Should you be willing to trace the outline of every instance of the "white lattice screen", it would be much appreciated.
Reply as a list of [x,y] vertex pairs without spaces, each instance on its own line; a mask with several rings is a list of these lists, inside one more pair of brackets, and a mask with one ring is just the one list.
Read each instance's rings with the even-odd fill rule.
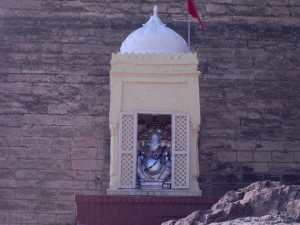
[[172,188],[175,189],[189,188],[189,116],[186,114],[174,114],[172,118],[172,131],[173,135],[172,146]]
[[185,115],[175,115],[175,124],[174,122],[175,131],[174,135],[175,141],[175,151],[187,151],[188,149],[188,137],[187,139],[188,133],[187,134],[188,125],[187,116]]
[[120,113],[119,144],[119,170],[118,174],[119,178],[119,188],[135,188],[136,184],[136,159],[137,127],[136,123],[137,121],[135,113]]

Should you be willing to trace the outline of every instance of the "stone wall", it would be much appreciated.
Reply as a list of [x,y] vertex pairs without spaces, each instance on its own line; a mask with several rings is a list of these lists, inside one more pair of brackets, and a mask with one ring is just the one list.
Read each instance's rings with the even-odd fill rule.
[[[0,206],[0,224],[63,224],[75,222],[75,211],[74,194],[104,194],[109,182],[109,132],[108,119],[109,97],[109,63],[112,52],[117,52],[124,38],[148,19],[155,3],[159,4],[159,14],[163,22],[186,38],[187,30],[185,0],[136,0],[126,1],[110,0],[0,0]],[[205,22],[206,31],[202,34],[198,24],[193,19],[191,44],[192,50],[198,52],[201,73],[201,105],[202,121],[199,142],[200,167],[201,175],[199,179],[204,195],[220,195],[229,189],[240,187],[257,180],[268,179],[295,182],[300,179],[300,84],[299,80],[300,56],[300,2],[296,0],[195,0],[196,4]]]
[[200,171],[205,171],[199,178],[200,184],[206,195],[220,195],[228,190],[245,186],[254,181],[268,179],[291,183],[300,182],[300,140],[300,81],[299,77],[300,59],[299,37],[300,33],[300,1],[260,1],[230,0],[228,1],[211,1],[215,3],[206,4],[206,13],[207,29],[204,35],[195,35],[193,42],[201,62],[202,79],[201,84],[201,101],[202,123],[199,146],[200,152]]

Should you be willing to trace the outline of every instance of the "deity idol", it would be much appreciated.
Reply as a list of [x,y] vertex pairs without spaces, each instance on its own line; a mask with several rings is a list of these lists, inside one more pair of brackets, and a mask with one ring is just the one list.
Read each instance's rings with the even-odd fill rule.
[[147,187],[152,188],[156,185],[151,185],[152,183],[157,185],[158,182],[161,188],[171,188],[165,183],[170,183],[171,171],[171,145],[170,143],[171,133],[161,125],[159,123],[156,116],[154,116],[153,121],[148,125],[148,129],[144,131],[139,134],[138,143],[137,169],[137,175],[142,188],[144,183],[147,183]]

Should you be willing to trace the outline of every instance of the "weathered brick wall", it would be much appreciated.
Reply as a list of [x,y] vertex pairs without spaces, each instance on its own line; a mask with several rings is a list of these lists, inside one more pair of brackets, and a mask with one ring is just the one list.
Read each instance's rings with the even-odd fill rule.
[[270,179],[290,183],[300,182],[300,79],[299,75],[300,61],[300,46],[299,42],[300,28],[300,1],[276,1],[216,0],[206,6],[206,21],[214,21],[207,24],[208,28],[204,35],[197,35],[194,41],[195,49],[198,53],[202,63],[201,70],[203,74],[201,82],[201,101],[202,123],[199,146],[200,152],[200,170],[204,171],[199,178],[200,184],[206,195],[220,195],[228,190],[244,186],[257,180]]
[[[0,0],[0,217],[0,224],[61,224],[72,223],[75,218],[74,194],[104,194],[109,182],[109,130],[108,126],[109,84],[108,77],[110,54],[118,51],[121,43],[128,34],[147,20],[155,3],[159,3],[159,14],[162,20],[185,37],[187,32],[185,0],[164,0],[158,1],[136,0],[132,1],[68,0]],[[206,31],[201,33],[196,22],[192,23],[192,50],[198,52],[202,74],[201,83],[201,106],[202,120],[199,144],[201,174],[199,181],[205,195],[219,195],[229,189],[235,188],[256,180],[270,179],[288,182],[299,179],[300,161],[300,95],[299,70],[300,2],[296,0],[200,0],[195,1],[205,21]]]

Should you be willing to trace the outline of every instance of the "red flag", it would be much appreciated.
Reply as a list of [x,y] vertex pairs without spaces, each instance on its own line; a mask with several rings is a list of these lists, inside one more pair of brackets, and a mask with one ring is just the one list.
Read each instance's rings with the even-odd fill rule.
[[203,24],[197,11],[197,9],[195,5],[194,0],[186,0],[187,2],[187,10],[190,15],[198,20],[201,26],[202,31],[204,31],[204,24]]

